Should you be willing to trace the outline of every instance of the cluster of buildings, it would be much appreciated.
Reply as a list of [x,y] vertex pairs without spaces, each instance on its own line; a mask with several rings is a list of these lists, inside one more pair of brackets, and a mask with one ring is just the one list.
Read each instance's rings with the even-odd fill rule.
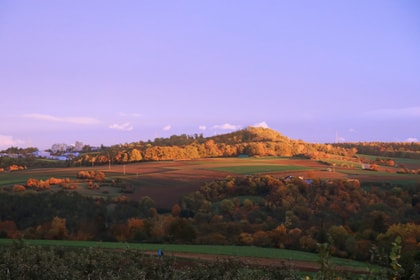
[[20,158],[33,157],[46,159],[57,160],[63,160],[63,161],[71,159],[78,157],[84,146],[82,142],[77,141],[72,145],[68,145],[63,143],[61,144],[56,144],[52,145],[51,149],[39,151],[39,150],[32,152],[24,151],[16,153],[9,150],[0,153],[0,157],[16,158]]
[[79,156],[79,152],[68,152],[58,155],[52,155],[51,152],[47,151],[37,151],[31,154],[34,155],[32,156],[39,158],[51,159],[56,160],[68,160]]

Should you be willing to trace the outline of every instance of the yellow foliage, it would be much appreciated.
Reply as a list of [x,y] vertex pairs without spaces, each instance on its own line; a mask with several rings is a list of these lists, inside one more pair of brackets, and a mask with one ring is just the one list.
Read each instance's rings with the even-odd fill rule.
[[388,229],[386,233],[378,235],[378,240],[384,239],[388,239],[390,237],[401,236],[402,239],[404,243],[415,243],[420,242],[420,225],[419,225],[412,223],[409,223],[405,224],[397,224],[391,225]]
[[51,177],[48,181],[50,185],[57,185],[62,183],[63,181],[63,179],[62,179]]
[[51,223],[51,227],[47,234],[47,238],[56,239],[63,240],[61,239],[66,239],[68,236],[68,232],[66,226],[66,220],[65,218],[61,218],[57,216],[55,216],[52,221]]
[[248,233],[242,233],[239,235],[239,239],[241,243],[241,244],[246,245],[253,245],[254,241],[252,234]]

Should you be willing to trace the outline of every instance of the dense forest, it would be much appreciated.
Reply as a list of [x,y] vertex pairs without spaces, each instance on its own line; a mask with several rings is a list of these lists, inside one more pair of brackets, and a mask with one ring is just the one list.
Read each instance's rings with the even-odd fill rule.
[[157,210],[152,199],[145,197],[138,201],[131,201],[123,199],[102,199],[85,197],[73,191],[45,192],[26,191],[21,193],[0,192],[0,236],[10,238],[43,239],[98,240],[109,241],[208,244],[227,244],[283,248],[317,252],[318,244],[330,243],[332,255],[365,261],[373,259],[379,263],[389,261],[383,257],[390,253],[392,244],[398,235],[402,238],[404,261],[412,268],[415,262],[420,262],[419,244],[420,238],[420,186],[405,189],[395,186],[386,189],[373,186],[361,186],[357,180],[313,180],[309,183],[298,178],[281,179],[270,176],[242,176],[227,178],[210,182],[202,186],[199,191],[187,194],[165,214]]

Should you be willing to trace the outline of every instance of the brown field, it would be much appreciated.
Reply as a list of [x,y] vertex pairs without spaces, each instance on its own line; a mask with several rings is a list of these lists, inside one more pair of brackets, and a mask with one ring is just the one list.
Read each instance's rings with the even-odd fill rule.
[[[369,171],[363,172],[356,168],[344,168],[338,167],[332,172],[327,170],[328,166],[312,160],[287,158],[289,159],[265,158],[259,159],[220,158],[216,159],[205,159],[185,161],[149,162],[126,165],[125,168],[126,175],[121,177],[135,185],[135,192],[128,196],[133,199],[138,199],[144,196],[148,196],[152,198],[160,208],[169,208],[174,204],[178,202],[183,195],[197,190],[205,183],[218,179],[222,179],[228,176],[238,176],[239,174],[229,171],[229,167],[236,166],[251,167],[262,165],[275,165],[286,166],[285,170],[278,171],[258,172],[258,174],[263,174],[270,175],[281,178],[288,176],[301,176],[305,178],[337,179],[354,178],[364,181],[391,181],[405,179],[412,179],[420,181],[420,176],[416,175],[407,175],[395,176],[396,169],[390,173]],[[108,176],[120,176],[124,170],[124,166],[114,166],[109,170],[104,170]],[[294,167],[304,167],[309,170],[295,170]],[[215,168],[223,168],[225,167],[227,171],[213,170]]]
[[[213,159],[205,159],[178,161],[144,162],[124,165],[100,166],[93,167],[36,169],[19,171],[8,174],[0,174],[0,186],[6,186],[2,181],[8,181],[6,176],[15,176],[8,182],[20,183],[24,184],[28,178],[47,179],[51,177],[61,178],[70,177],[73,181],[80,170],[99,170],[105,172],[107,183],[101,183],[101,187],[96,190],[88,190],[85,182],[78,182],[76,191],[86,195],[108,197],[115,197],[123,195],[130,199],[137,200],[145,196],[149,196],[155,201],[158,208],[170,209],[185,194],[196,191],[205,183],[218,179],[222,179],[228,176],[235,176],[251,174],[266,174],[281,178],[288,176],[301,176],[305,178],[337,179],[354,178],[361,181],[378,182],[392,182],[407,181],[420,183],[420,175],[412,175],[396,174],[397,168],[381,168],[378,172],[361,170],[360,168],[346,167],[336,167],[331,171],[331,167],[310,159],[282,158],[217,158]],[[120,189],[113,187],[111,181],[120,178],[124,185],[129,185],[134,191],[130,193],[121,193]],[[51,190],[62,189],[58,186],[52,186]]]
[[[308,160],[277,160],[269,159],[256,162],[252,160],[236,159],[226,158],[228,159],[205,159],[186,161],[153,162],[132,164],[125,167],[126,175],[122,177],[136,186],[136,191],[127,197],[134,199],[138,199],[144,196],[149,196],[155,201],[158,208],[171,208],[184,194],[196,191],[205,183],[218,179],[222,179],[228,176],[237,176],[238,174],[232,172],[211,170],[213,168],[217,168],[233,166],[250,166],[268,164],[286,164],[292,166],[300,166],[313,167],[315,171],[314,177],[342,178],[343,174],[319,170],[326,167],[316,162]],[[270,172],[258,173],[272,175],[278,177],[284,177],[289,175],[296,176],[305,176],[310,171],[292,171]],[[117,175],[123,173],[123,166],[115,166],[108,170],[104,170],[108,176],[112,174]]]

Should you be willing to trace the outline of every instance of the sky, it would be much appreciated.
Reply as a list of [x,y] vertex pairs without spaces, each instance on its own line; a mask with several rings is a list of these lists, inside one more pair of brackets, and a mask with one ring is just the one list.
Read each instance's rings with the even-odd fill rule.
[[61,0],[25,1],[1,0],[0,5],[0,149],[11,147],[36,147],[46,150],[56,143],[72,144],[78,141],[94,146],[136,142],[182,134],[211,136],[231,132],[251,126],[269,127],[290,138],[319,143],[366,141],[420,141],[420,0],[376,0],[328,1],[324,0],[202,1],[153,1]]

